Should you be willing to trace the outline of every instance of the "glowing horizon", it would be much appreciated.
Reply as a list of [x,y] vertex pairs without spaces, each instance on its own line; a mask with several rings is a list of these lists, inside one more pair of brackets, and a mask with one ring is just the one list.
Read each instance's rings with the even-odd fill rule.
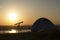
[[0,25],[13,25],[18,22],[22,21],[25,22],[21,25],[32,25],[35,21],[36,20],[39,18],[44,17],[48,18],[50,20],[55,24],[59,24],[60,26],[60,0],[0,0]]

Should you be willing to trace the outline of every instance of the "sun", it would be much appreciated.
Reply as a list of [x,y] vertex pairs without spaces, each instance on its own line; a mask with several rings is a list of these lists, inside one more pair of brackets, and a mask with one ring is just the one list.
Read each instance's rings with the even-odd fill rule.
[[14,12],[10,12],[8,15],[9,20],[13,21],[16,20],[17,16],[18,15]]

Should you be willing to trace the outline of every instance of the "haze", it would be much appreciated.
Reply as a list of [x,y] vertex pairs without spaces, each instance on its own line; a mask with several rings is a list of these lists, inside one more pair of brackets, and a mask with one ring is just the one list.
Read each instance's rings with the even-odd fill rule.
[[[45,17],[49,19],[55,24],[60,24],[60,0],[0,0],[0,25],[13,25],[18,22],[23,21],[24,21],[23,25],[32,25],[36,19],[43,17]],[[12,12],[14,12],[16,14],[17,18],[14,20],[9,20],[8,16],[10,16],[8,14]],[[12,19],[13,19],[13,18],[12,17]]]

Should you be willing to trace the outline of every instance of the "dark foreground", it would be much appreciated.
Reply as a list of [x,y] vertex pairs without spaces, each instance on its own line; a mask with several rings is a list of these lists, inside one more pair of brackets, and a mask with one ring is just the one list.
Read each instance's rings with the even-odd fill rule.
[[36,33],[31,32],[21,33],[9,34],[0,34],[0,40],[60,40],[60,31],[58,31],[55,33],[43,32],[34,32]]

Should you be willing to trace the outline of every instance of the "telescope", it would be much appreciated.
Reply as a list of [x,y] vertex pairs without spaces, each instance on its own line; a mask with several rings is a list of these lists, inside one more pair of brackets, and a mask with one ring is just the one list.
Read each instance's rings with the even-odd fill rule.
[[19,25],[24,22],[22,21],[17,23],[14,25]]

